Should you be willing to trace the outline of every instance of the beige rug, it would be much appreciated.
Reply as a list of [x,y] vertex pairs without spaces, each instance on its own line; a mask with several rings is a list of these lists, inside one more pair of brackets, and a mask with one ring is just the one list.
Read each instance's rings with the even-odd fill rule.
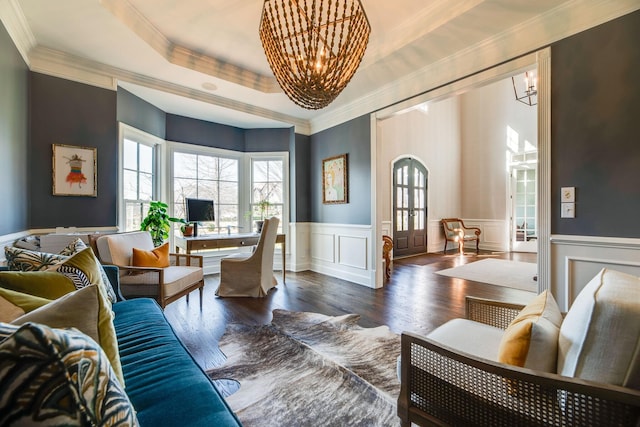
[[537,292],[537,282],[533,279],[537,274],[537,264],[524,262],[489,258],[479,261],[472,262],[461,266],[438,271],[436,274],[483,283],[528,291],[533,292]]

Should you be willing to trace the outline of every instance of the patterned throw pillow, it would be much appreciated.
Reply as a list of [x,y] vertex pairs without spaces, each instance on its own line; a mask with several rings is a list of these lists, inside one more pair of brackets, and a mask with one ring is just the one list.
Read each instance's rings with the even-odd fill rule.
[[10,246],[5,246],[5,256],[9,270],[18,271],[42,271],[66,259],[67,256],[29,250]]
[[[59,254],[65,256],[72,256],[89,247],[85,243],[81,238],[76,238],[75,240],[69,243],[66,247],[61,250]],[[113,303],[117,301],[115,293],[108,277],[101,264],[98,262],[99,267],[102,280],[106,286],[108,294],[109,300]]]
[[[28,250],[9,246],[5,247],[5,253],[8,269],[14,271],[41,271],[55,269],[54,267],[65,261],[70,257],[88,248],[84,242],[78,238],[66,245],[59,254],[55,254]],[[101,278],[100,282],[105,286],[109,300],[113,303],[117,301],[115,292],[101,264],[96,258],[95,260],[99,270]],[[86,285],[81,277],[79,278],[76,274],[75,279],[70,276],[76,285],[76,289]]]
[[81,251],[82,250],[87,248],[87,246],[82,239],[78,238],[75,239],[75,240],[71,242],[64,248],[59,252],[60,255],[67,256],[71,256]]
[[109,426],[119,425],[139,426],[135,411],[102,350],[92,339],[77,331],[54,329],[36,323],[28,323],[19,327],[0,324],[0,421],[0,425],[59,425],[78,426],[82,425]]
[[100,263],[95,256],[91,248],[86,248],[49,268],[62,274],[72,280],[76,289],[80,289],[91,284],[96,284],[100,286],[105,290],[107,297],[111,303],[116,302],[116,295],[109,281],[105,282],[103,276],[104,271]]

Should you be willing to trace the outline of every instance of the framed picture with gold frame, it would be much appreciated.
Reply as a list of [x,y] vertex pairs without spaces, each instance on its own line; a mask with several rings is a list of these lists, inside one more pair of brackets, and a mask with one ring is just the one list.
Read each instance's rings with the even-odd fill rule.
[[66,145],[60,144],[53,144],[52,176],[53,184],[53,196],[82,196],[97,197],[97,148]]
[[348,203],[348,158],[347,153],[333,157],[327,158],[322,161],[323,204],[333,204]]

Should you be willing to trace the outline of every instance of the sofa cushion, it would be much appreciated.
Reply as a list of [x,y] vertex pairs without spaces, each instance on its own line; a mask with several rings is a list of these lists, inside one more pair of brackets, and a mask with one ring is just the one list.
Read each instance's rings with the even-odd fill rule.
[[132,257],[132,266],[141,267],[151,267],[164,268],[169,266],[169,245],[168,242],[151,250],[146,250],[137,248],[133,248]]
[[558,366],[558,374],[604,383],[640,389],[640,278],[635,276],[607,269],[603,269],[588,283],[575,299],[560,328]]
[[507,327],[501,340],[498,352],[498,362],[554,373],[556,372],[558,339],[559,329],[562,322],[562,315],[558,306],[551,293],[545,290],[530,302]]
[[455,350],[493,361],[497,361],[498,348],[504,331],[499,328],[466,319],[457,318],[449,321],[432,331],[427,337],[443,345],[451,348]]
[[127,389],[127,393],[136,410],[141,425],[155,426],[166,425],[181,425],[193,427],[206,426],[240,426],[239,422],[218,391],[203,371],[184,347],[167,321],[159,305],[153,299],[139,298],[114,304],[115,317],[114,321],[120,347],[120,353]]
[[53,271],[32,271],[28,272],[14,271],[0,271],[0,287],[15,291],[29,294],[50,300],[55,299],[75,290],[75,287],[70,278]]
[[105,354],[94,341],[78,331],[53,329],[41,324],[28,323],[19,327],[0,323],[0,411],[0,425],[87,425],[100,426],[119,425],[138,426],[135,412],[127,396],[124,392]]
[[0,287],[0,297],[7,300],[7,301],[23,310],[26,313],[34,310],[51,302],[51,300],[26,293]]
[[5,298],[0,295],[0,322],[7,323],[25,314],[25,311],[19,306],[14,304]]
[[13,320],[12,324],[20,325],[29,322],[40,323],[55,328],[76,328],[99,343],[107,356],[119,380],[124,385],[121,365],[118,350],[118,345],[113,322],[113,314],[111,306],[97,285],[91,285],[76,291],[72,292],[64,296],[25,314]]

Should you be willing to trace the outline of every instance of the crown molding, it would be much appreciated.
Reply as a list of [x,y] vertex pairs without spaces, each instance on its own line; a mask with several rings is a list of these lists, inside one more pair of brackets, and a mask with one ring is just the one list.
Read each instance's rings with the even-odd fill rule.
[[282,91],[275,78],[270,76],[266,76],[202,53],[194,51],[184,46],[179,45],[168,38],[159,30],[138,10],[128,0],[100,0],[100,4],[151,47],[170,63],[221,79],[233,83],[266,93],[281,93]]
[[311,130],[313,134],[361,116],[426,93],[449,83],[474,74],[508,60],[537,50],[557,41],[640,9],[640,3],[636,0],[575,0],[563,4],[547,12],[522,23],[496,36],[465,49],[393,82],[347,104],[336,108],[311,120]]
[[413,13],[410,19],[397,26],[389,31],[384,31],[381,37],[385,42],[376,49],[372,49],[368,47],[361,66],[363,68],[380,60],[393,53],[404,46],[432,32],[450,21],[476,7],[480,4],[484,3],[488,0],[474,0],[456,1],[454,5],[450,0],[433,0],[425,7],[420,9],[417,13]]
[[26,64],[30,66],[29,55],[30,51],[35,47],[37,43],[35,37],[31,31],[21,7],[16,0],[0,0],[0,18],[13,42]]
[[37,46],[31,53],[31,70],[37,72],[67,79],[112,90],[117,90],[117,82],[122,81],[203,102],[221,107],[294,126],[296,133],[309,135],[310,127],[308,120],[302,119],[220,96],[160,80],[72,55],[56,50]]

